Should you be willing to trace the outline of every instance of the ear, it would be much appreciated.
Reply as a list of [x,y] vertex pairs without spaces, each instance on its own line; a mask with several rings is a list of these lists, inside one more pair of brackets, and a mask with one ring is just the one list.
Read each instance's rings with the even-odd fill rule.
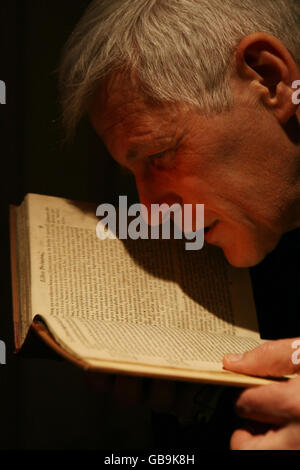
[[294,59],[282,42],[275,37],[266,33],[253,33],[243,38],[238,46],[235,54],[236,68],[236,73],[243,79],[251,80],[251,87],[255,89],[266,107],[270,108],[280,123],[284,125],[297,111],[298,105],[295,99],[295,86],[294,82],[300,78],[300,73]]

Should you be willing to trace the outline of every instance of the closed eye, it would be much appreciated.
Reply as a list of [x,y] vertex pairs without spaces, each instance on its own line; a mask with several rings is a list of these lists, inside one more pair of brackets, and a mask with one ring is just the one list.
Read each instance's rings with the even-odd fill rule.
[[170,149],[163,151],[153,155],[149,157],[152,165],[155,167],[160,168],[167,168],[173,162],[176,155],[176,150],[174,149]]
[[162,152],[160,152],[156,154],[150,156],[150,159],[158,159],[162,157],[163,157],[166,152],[164,151]]

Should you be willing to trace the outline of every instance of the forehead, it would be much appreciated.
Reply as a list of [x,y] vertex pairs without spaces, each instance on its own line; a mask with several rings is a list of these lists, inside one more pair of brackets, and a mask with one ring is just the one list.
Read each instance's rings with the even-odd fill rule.
[[136,80],[125,76],[118,75],[99,85],[90,108],[89,116],[92,124],[96,131],[104,140],[110,137],[108,135],[120,134],[129,139],[137,138],[149,135],[149,139],[156,134],[169,132],[174,133],[180,124],[180,119],[182,115],[182,110],[178,104],[158,104],[142,95]]

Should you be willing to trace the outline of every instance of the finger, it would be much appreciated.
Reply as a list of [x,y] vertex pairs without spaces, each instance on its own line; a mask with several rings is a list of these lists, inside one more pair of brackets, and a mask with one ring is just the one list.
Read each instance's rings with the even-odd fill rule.
[[224,356],[223,361],[224,368],[235,372],[251,375],[277,377],[289,374],[293,374],[300,371],[299,357],[300,355],[300,338],[296,339],[289,339],[269,341],[250,351],[246,352],[242,355],[234,355],[228,354]]
[[91,389],[96,392],[103,393],[108,393],[112,391],[115,376],[112,374],[107,374],[95,371],[87,371],[85,374],[86,381]]
[[243,429],[239,429],[234,432],[231,437],[230,442],[230,449],[233,450],[243,450],[251,440],[253,436],[252,435],[249,431]]
[[173,407],[176,400],[176,382],[172,381],[156,379],[151,382],[149,391],[148,402],[149,405],[152,410],[158,412],[169,412]]
[[134,406],[139,405],[143,402],[143,381],[140,377],[121,375],[117,375],[114,384],[113,388],[112,395],[114,399],[120,407],[130,407]]
[[233,450],[300,450],[300,424],[295,422],[277,430],[269,430],[266,434],[262,435],[254,436],[250,433],[244,430],[238,430],[233,433],[230,443],[230,448]]
[[248,389],[242,392],[236,403],[236,410],[239,415],[245,418],[265,423],[280,424],[286,423],[295,419],[300,420],[300,378],[292,379],[286,383],[274,384]]

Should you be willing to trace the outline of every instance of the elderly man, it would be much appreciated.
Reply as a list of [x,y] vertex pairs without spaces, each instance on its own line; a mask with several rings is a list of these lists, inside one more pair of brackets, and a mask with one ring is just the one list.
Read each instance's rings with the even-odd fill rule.
[[[97,0],[92,3],[66,44],[62,62],[60,79],[62,91],[63,119],[70,137],[79,119],[86,114],[114,159],[134,174],[141,202],[148,207],[153,203],[205,204],[206,241],[222,248],[227,259],[234,266],[247,267],[256,265],[276,247],[282,235],[300,226],[300,139],[299,112],[296,86],[300,77],[300,3],[296,0],[145,0]],[[287,382],[243,391],[236,406],[241,416],[277,426],[264,434],[256,435],[238,429],[231,438],[232,449],[300,449],[300,377]],[[279,376],[300,370],[299,364],[292,361],[292,339],[270,342],[240,357],[225,356],[223,367],[243,373]]]

